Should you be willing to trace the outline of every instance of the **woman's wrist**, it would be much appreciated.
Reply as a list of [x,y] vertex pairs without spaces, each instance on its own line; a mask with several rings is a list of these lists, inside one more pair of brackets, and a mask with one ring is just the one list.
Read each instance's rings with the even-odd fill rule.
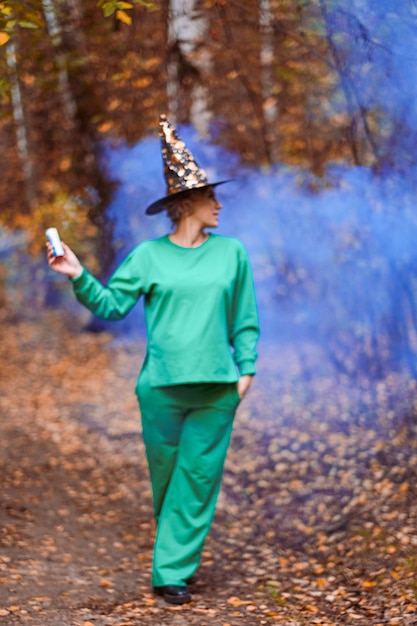
[[70,280],[74,281],[81,277],[81,276],[83,272],[83,268],[80,264],[79,268],[77,268],[77,270],[72,271],[70,275],[69,273],[68,276],[70,279]]

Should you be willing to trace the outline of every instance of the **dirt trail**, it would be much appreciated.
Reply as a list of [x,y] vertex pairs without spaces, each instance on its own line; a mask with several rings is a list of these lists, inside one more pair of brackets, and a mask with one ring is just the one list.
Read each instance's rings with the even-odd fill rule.
[[[0,384],[0,466],[2,490],[0,500],[0,623],[7,625],[59,626],[208,625],[213,626],[275,624],[417,624],[416,578],[417,510],[415,490],[417,461],[414,425],[398,425],[388,445],[387,440],[394,424],[386,424],[386,439],[374,430],[353,425],[348,432],[326,432],[320,407],[309,406],[299,389],[279,389],[265,397],[259,382],[239,410],[218,508],[189,606],[173,607],[153,595],[150,586],[153,528],[150,490],[134,385],[144,350],[140,341],[118,346],[109,335],[84,334],[79,324],[71,330],[69,321],[50,314],[37,321],[3,325],[0,335],[1,373]],[[279,428],[269,413],[280,414]]]

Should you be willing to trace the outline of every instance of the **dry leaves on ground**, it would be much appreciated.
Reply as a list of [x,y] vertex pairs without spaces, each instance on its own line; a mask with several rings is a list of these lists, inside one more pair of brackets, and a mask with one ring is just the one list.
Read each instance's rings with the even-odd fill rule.
[[86,334],[50,313],[41,320],[2,326],[0,348],[3,366],[0,382],[1,436],[0,621],[8,625],[27,624],[38,626],[129,626],[147,624],[234,626],[238,624],[333,625],[356,624],[371,625],[417,624],[416,383],[395,374],[374,384],[364,380],[355,386],[330,377],[302,382],[300,360],[294,348],[278,354],[274,347],[264,347],[255,384],[239,409],[214,524],[205,548],[191,604],[181,607],[167,606],[150,588],[153,528],[149,482],[134,387],[144,350],[142,341],[115,342],[109,334]]

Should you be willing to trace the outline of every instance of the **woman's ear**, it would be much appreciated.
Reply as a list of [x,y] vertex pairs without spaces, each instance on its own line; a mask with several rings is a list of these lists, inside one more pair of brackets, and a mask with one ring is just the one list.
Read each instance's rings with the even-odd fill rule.
[[192,214],[193,212],[193,202],[190,198],[186,198],[183,200],[182,207],[182,217],[186,217]]

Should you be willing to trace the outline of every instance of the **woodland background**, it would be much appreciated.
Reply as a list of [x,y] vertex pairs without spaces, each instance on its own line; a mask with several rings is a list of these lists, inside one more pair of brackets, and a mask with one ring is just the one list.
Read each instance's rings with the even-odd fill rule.
[[[70,201],[79,218],[88,202],[95,204],[87,210],[90,221],[100,229],[111,186],[100,166],[100,144],[103,140],[136,142],[156,130],[159,113],[167,111],[177,123],[192,123],[204,135],[240,155],[243,164],[266,167],[277,162],[300,166],[321,177],[328,162],[337,161],[354,165],[368,165],[378,172],[388,163],[400,168],[414,160],[401,139],[407,137],[410,146],[415,131],[406,124],[406,109],[394,111],[369,103],[368,93],[381,91],[390,86],[377,57],[385,44],[382,37],[401,26],[415,28],[414,2],[364,2],[350,3],[325,0],[248,0],[244,2],[217,0],[125,1],[31,0],[20,2],[12,1],[0,3],[1,55],[1,221],[11,227],[32,226]],[[391,83],[393,91],[402,86]],[[395,57],[395,49],[385,51]]]
[[[2,51],[1,58],[2,132],[2,218],[14,223],[12,217],[35,209],[40,203],[52,202],[58,190],[72,197],[88,185],[100,190],[103,202],[107,197],[97,158],[99,140],[108,137],[136,142],[155,129],[159,112],[168,111],[178,123],[191,122],[203,133],[210,127],[217,141],[241,155],[243,162],[265,166],[277,161],[304,166],[320,176],[329,160],[338,160],[381,167],[398,141],[396,136],[407,132],[400,117],[389,117],[382,111],[367,106],[350,50],[357,45],[362,74],[382,43],[374,39],[367,18],[373,21],[387,15],[387,3],[381,2],[377,13],[369,2],[368,15],[363,10],[367,3],[350,4],[320,0],[249,0],[245,2],[214,0],[179,0],[152,2],[53,0],[18,2],[11,1],[1,4]],[[389,31],[399,21],[413,25],[412,1],[390,9],[384,28]],[[366,71],[370,89],[381,88],[380,75]]]
[[[415,377],[417,370],[417,313],[414,248],[417,238],[414,204],[416,169],[415,59],[416,7],[414,1],[332,0],[194,0],[146,1],[12,0],[0,3],[1,138],[0,221],[0,301],[15,314],[53,303],[56,299],[49,285],[24,303],[22,293],[32,293],[34,282],[50,281],[41,268],[45,227],[56,222],[69,245],[74,244],[88,268],[105,278],[118,257],[114,222],[107,212],[121,184],[106,162],[106,150],[138,146],[146,137],[155,137],[159,114],[166,111],[175,123],[195,128],[203,144],[222,147],[231,156],[233,170],[269,174],[255,203],[270,197],[265,219],[269,232],[254,253],[255,279],[274,295],[260,310],[290,310],[294,319],[324,301],[330,317],[316,311],[307,331],[316,333],[334,365],[349,376],[361,371],[377,377],[403,366]],[[332,193],[345,217],[332,224],[317,205]],[[302,257],[306,248],[322,246],[326,240],[330,257],[324,266]],[[24,272],[17,256],[26,258],[26,281],[13,291]],[[242,237],[251,251],[252,229],[248,223]],[[299,190],[303,197],[290,200],[284,186]],[[320,221],[327,220],[327,240],[316,230]],[[280,229],[286,242],[265,241]],[[285,206],[292,208],[292,222],[285,220]],[[157,181],[153,198],[161,196],[161,181]],[[290,240],[297,241],[297,250],[287,247]],[[339,288],[345,280],[348,297]],[[291,184],[281,173],[291,172]],[[137,169],[139,179],[146,155]],[[354,185],[354,197],[345,192]]]
[[[417,624],[416,494],[417,472],[417,162],[417,3],[413,0],[163,0],[9,0],[0,2],[0,441],[0,617],[8,624],[92,626],[285,624],[289,626],[361,624],[376,626]],[[242,239],[252,260],[261,318],[259,373],[237,416],[218,509],[189,607],[168,607],[149,589],[153,532],[150,489],[133,385],[146,348],[139,318],[127,320],[123,332],[99,324],[75,303],[67,283],[48,269],[44,252],[44,228],[55,224],[88,268],[105,280],[119,259],[137,242],[161,232],[163,222],[148,222],[141,207],[164,193],[157,126],[161,112],[167,112],[205,168],[238,181],[218,188],[226,199],[221,229]]]

